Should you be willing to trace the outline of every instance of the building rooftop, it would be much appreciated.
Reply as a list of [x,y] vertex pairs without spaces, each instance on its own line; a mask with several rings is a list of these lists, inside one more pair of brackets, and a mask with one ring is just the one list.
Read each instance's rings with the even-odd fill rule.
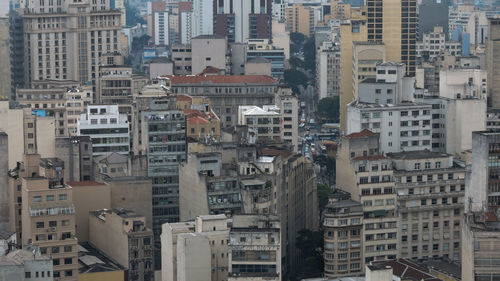
[[352,159],[355,160],[369,160],[371,161],[376,160],[385,159],[387,158],[383,155],[371,155],[367,156],[359,156]]
[[24,261],[29,260],[51,260],[51,258],[47,256],[43,255],[38,254],[40,253],[33,254],[33,252],[26,250],[22,249],[18,249],[8,253],[6,256],[9,259],[19,264],[23,264]]
[[215,35],[201,35],[191,38],[192,39],[225,39],[225,36],[217,35],[213,34]]
[[394,62],[380,62],[382,63],[377,63],[377,66],[402,66],[406,65],[404,63]]
[[73,187],[80,186],[105,186],[106,184],[101,182],[91,181],[80,181],[78,182],[69,182],[66,184]]
[[337,208],[354,207],[360,207],[361,205],[360,203],[355,201],[351,199],[346,199],[348,200],[343,200],[335,202],[331,202],[326,205],[327,208]]
[[280,114],[274,111],[269,111],[257,106],[240,106],[240,110],[241,108],[243,111],[243,115],[247,116],[251,116],[270,115],[274,115],[279,116]]
[[372,262],[373,265],[388,266],[392,267],[393,271],[393,275],[397,276],[403,280],[408,280],[431,281],[443,281],[442,279],[438,278],[430,274],[427,268],[416,263],[408,259],[399,259],[395,260],[390,260],[378,262]]
[[355,101],[349,104],[349,106],[353,106],[357,108],[364,109],[397,109],[409,107],[426,107],[431,108],[432,106],[431,104],[427,104],[415,102],[404,101],[398,104],[387,104],[369,103],[361,102],[358,100]]
[[450,157],[451,155],[445,153],[435,152],[427,150],[421,150],[419,151],[408,151],[393,153],[388,153],[387,156],[389,158],[403,160],[415,159],[432,158],[439,158]]
[[119,182],[123,181],[125,182],[140,181],[146,181],[151,182],[151,180],[149,177],[143,176],[124,176],[120,177],[115,177],[107,179],[106,178],[106,182]]
[[165,76],[170,79],[173,85],[190,84],[277,84],[277,80],[270,76],[264,75],[186,75],[178,76],[172,75],[174,76]]
[[109,164],[119,164],[128,163],[128,159],[127,155],[120,154],[115,152],[112,152],[112,153],[100,156],[95,157],[95,162],[100,162],[104,161],[108,163]]
[[167,57],[155,57],[150,60],[150,64],[153,63],[172,63],[172,61]]
[[263,57],[258,56],[258,57],[248,59],[247,62],[248,63],[270,63],[270,60],[267,59]]
[[241,183],[246,186],[259,185],[264,185],[266,182],[262,180],[258,179],[243,179],[245,180],[241,180]]
[[116,262],[108,258],[104,255],[97,249],[93,247],[87,242],[83,242],[78,244],[78,249],[79,255],[78,262],[79,270],[79,274],[83,274],[103,272],[114,271],[121,271],[125,269]]
[[226,215],[222,214],[217,214],[219,215],[200,215],[199,218],[201,218],[203,220],[214,220],[227,219]]
[[261,163],[272,163],[274,161],[275,157],[273,156],[260,156],[258,157],[256,162]]
[[364,138],[370,136],[374,136],[377,134],[367,129],[363,129],[361,132],[357,132],[349,134],[344,137],[352,139],[360,138]]
[[461,278],[461,266],[457,264],[450,262],[444,261],[439,259],[435,259],[433,260],[427,260],[422,262],[424,265],[433,270],[435,270],[447,275],[450,276],[457,278]]
[[384,45],[386,44],[382,41],[353,41],[353,44],[356,45]]

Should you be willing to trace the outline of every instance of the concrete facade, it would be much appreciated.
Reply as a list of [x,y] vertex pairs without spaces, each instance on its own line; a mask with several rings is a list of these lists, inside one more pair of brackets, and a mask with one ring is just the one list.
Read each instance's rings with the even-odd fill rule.
[[48,257],[44,255],[41,255],[39,249],[27,250],[15,250],[4,256],[0,256],[0,281],[23,280],[50,281],[54,280],[52,260]]
[[212,35],[202,35],[195,37],[191,38],[192,62],[192,68],[191,72],[195,75],[201,74],[207,67],[214,67],[221,70],[225,71],[226,69],[227,61],[226,57],[227,53],[227,39],[224,37]]
[[488,36],[486,52],[486,62],[488,77],[488,89],[489,105],[495,108],[500,108],[500,80],[498,74],[500,70],[500,41],[497,39],[500,39],[500,20],[496,19],[490,19],[488,23]]
[[9,182],[8,171],[10,170],[8,164],[9,153],[8,146],[8,135],[4,132],[0,130],[0,229],[9,229],[9,220],[10,216],[9,212]]
[[[11,67],[10,63],[11,63],[9,59],[2,59],[2,62],[0,64],[0,92],[1,98],[10,98],[11,94]],[[10,57],[9,26],[10,26],[9,19],[0,15],[0,57],[6,58]]]

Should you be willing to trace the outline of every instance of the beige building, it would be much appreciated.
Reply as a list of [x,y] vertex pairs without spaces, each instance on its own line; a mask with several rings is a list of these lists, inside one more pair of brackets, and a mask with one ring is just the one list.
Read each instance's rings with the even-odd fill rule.
[[171,55],[174,65],[173,75],[190,75],[192,72],[192,50],[190,44],[172,44],[171,48],[172,56]]
[[229,63],[229,61],[226,56],[228,52],[227,47],[227,41],[226,37],[215,35],[201,35],[191,39],[192,67],[191,74],[197,75],[201,73],[208,67],[214,67],[221,70],[226,70]]
[[281,137],[282,141],[293,146],[293,151],[298,153],[299,145],[298,124],[299,113],[298,98],[293,93],[291,89],[286,87],[279,87],[275,99],[275,103],[280,109],[280,113],[282,117],[282,124]]
[[320,100],[323,98],[340,95],[340,79],[341,75],[340,70],[340,44],[336,42],[326,41],[317,49],[316,62],[316,86]]
[[[409,76],[415,76],[416,58],[416,41],[418,21],[417,12],[417,0],[367,0],[366,3],[368,7],[367,13],[368,17],[368,40],[382,40],[386,46],[387,61],[391,61],[404,63],[407,69],[406,72]],[[401,28],[393,28],[396,26],[401,26]]]
[[217,281],[227,280],[228,276],[229,230],[228,221],[225,215],[204,215],[196,218],[195,222],[167,223],[162,225],[161,243],[162,251],[162,280],[167,281],[203,281],[210,280]]
[[337,185],[351,194],[354,201],[360,202],[363,206],[364,217],[363,221],[364,229],[363,243],[364,260],[366,264],[372,261],[390,259],[395,259],[398,255],[398,222],[396,208],[396,201],[397,197],[394,186],[393,172],[391,160],[386,158],[380,151],[379,144],[379,136],[368,130],[363,130],[362,132],[350,134],[342,138],[337,155]]
[[111,193],[110,186],[104,183],[92,181],[87,181],[85,182],[68,182],[67,185],[70,186],[73,191],[75,210],[76,233],[79,243],[89,241],[89,212],[101,209],[111,209]]
[[488,36],[486,48],[486,68],[488,75],[488,89],[489,105],[495,108],[500,108],[500,78],[494,73],[498,73],[500,65],[500,41],[498,40],[500,37],[500,19],[489,19],[488,30]]
[[347,3],[344,3],[338,0],[331,0],[330,3],[330,13],[331,19],[336,20],[343,20],[350,19],[351,15],[351,5]]
[[55,121],[55,129],[56,137],[76,136],[77,132],[77,121],[81,113],[85,112],[86,108],[92,101],[92,90],[90,86],[81,86],[77,83],[71,82],[66,84],[54,83],[40,84],[39,88],[21,89],[17,89],[16,94],[16,99],[20,104],[25,105],[37,112],[40,112],[41,116],[46,116],[53,117]]
[[377,64],[382,63],[386,61],[386,49],[385,44],[380,41],[359,41],[353,42],[352,61],[352,88],[353,92],[352,96],[356,99],[358,98],[359,89],[359,85],[363,80],[376,77],[377,72],[376,68]]
[[25,7],[23,16],[24,24],[24,41],[26,45],[25,52],[25,85],[30,85],[34,82],[49,79],[78,81],[82,83],[91,83],[93,87],[93,92],[97,93],[97,82],[100,58],[103,53],[120,51],[121,47],[118,41],[121,27],[121,11],[112,9],[111,1],[77,2],[66,3],[62,2],[40,1],[42,2],[32,2],[30,6]]
[[324,268],[325,276],[330,278],[334,277],[351,276],[360,274],[364,270],[363,247],[362,243],[363,231],[363,207],[360,203],[350,199],[350,194],[340,190],[336,190],[329,198],[329,202],[326,206],[324,212],[323,224],[324,232]]
[[39,247],[42,254],[48,255],[52,256],[54,267],[53,277],[59,280],[69,280],[76,281],[78,273],[78,261],[77,242],[75,224],[75,207],[73,203],[72,188],[66,185],[57,185],[51,182],[49,178],[39,176],[38,173],[22,179],[22,209],[21,213],[22,229],[22,245],[32,244]]
[[346,131],[346,114],[347,104],[353,101],[356,97],[353,96],[353,85],[352,80],[353,74],[353,41],[367,41],[367,31],[366,18],[361,17],[361,20],[352,20],[340,25],[340,36],[342,39],[340,43],[340,121],[341,131]]
[[146,281],[154,279],[153,252],[153,231],[146,227],[146,221],[145,217],[126,209],[114,209],[112,210],[105,209],[91,212],[89,213],[89,243],[101,250],[104,254],[117,262],[128,270],[128,280]]
[[248,59],[244,65],[245,71],[245,75],[266,75],[270,76],[271,74],[271,61],[265,58],[261,57],[258,57],[254,58]]
[[305,5],[301,3],[294,3],[285,8],[286,16],[287,30],[290,32],[295,32],[300,33],[308,37],[312,35],[318,19],[315,13],[317,7]]
[[398,195],[397,203],[399,212],[400,228],[399,237],[400,243],[399,252],[401,257],[407,257],[413,259],[422,259],[443,258],[459,262],[460,258],[461,226],[462,222],[465,186],[465,168],[456,164],[451,155],[427,151],[416,151],[387,154],[389,158],[393,160],[394,174],[396,184],[395,188]]

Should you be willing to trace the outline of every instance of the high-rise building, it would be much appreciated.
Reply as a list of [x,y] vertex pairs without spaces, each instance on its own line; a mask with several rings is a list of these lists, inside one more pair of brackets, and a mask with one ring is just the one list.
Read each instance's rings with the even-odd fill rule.
[[164,46],[169,44],[169,12],[167,11],[157,11],[155,12],[154,21],[154,44]]
[[224,37],[216,35],[202,35],[191,38],[191,50],[192,60],[191,62],[192,66],[191,70],[192,74],[196,75],[200,74],[208,67],[214,67],[222,71],[228,70],[228,60],[226,59],[227,51],[227,39]]
[[8,145],[8,135],[4,132],[0,130],[0,171],[2,174],[0,177],[0,227],[3,229],[9,229],[9,204],[9,185],[8,174],[9,170],[8,161],[9,156]]
[[261,57],[267,59],[271,64],[271,71],[270,75],[274,78],[279,79],[284,79],[285,61],[285,54],[284,49],[276,47],[269,39],[249,39],[246,52],[246,56],[247,62],[252,59]]
[[191,20],[191,37],[196,37],[202,35],[214,35],[214,4],[217,3],[213,0],[193,0],[193,6]]
[[15,90],[18,88],[24,88],[24,84],[25,80],[24,75],[24,34],[23,19],[20,13],[19,9],[12,9],[9,13],[9,19],[10,23],[9,30],[10,43],[11,49],[10,53],[11,79],[11,91],[10,93],[14,98],[15,94]]
[[102,53],[120,51],[120,44],[118,39],[121,27],[121,11],[113,9],[112,1],[103,0],[91,2],[70,2],[72,3],[47,1],[33,2],[27,2],[23,16],[24,25],[25,57],[25,87],[37,81],[49,79],[64,80],[73,80],[92,84],[94,93],[96,93],[96,88],[100,58]]
[[214,4],[214,33],[223,36],[227,36],[229,43],[242,43],[249,39],[262,38],[271,38],[272,10],[271,0],[257,0],[249,1],[227,0],[213,0]]
[[368,22],[368,40],[374,40],[383,41],[386,46],[387,61],[401,62],[406,65],[406,74],[410,76],[415,76],[416,58],[416,47],[418,20],[417,13],[417,0],[367,0],[366,4],[368,8],[367,14]]
[[289,5],[286,9],[286,19],[287,27],[288,31],[300,33],[308,37],[314,34],[314,30],[316,23],[318,19],[317,15],[317,9],[321,6],[317,6],[308,5],[300,3],[295,3]]
[[486,61],[488,77],[488,95],[489,99],[488,104],[495,108],[500,108],[500,78],[497,74],[500,70],[500,19],[490,19],[488,29],[488,37],[486,51]]
[[9,23],[10,25],[9,18],[0,15],[0,57],[5,58],[1,60],[0,65],[0,98],[9,98],[11,95],[11,66],[11,60],[6,58],[10,57],[10,44]]
[[352,59],[352,96],[354,99],[358,98],[359,90],[359,84],[364,80],[370,78],[376,78],[376,65],[386,61],[386,51],[384,43],[380,41],[357,41],[353,42]]
[[335,42],[325,41],[318,49],[316,57],[317,64],[316,69],[316,85],[318,93],[320,99],[333,96],[340,96],[340,78],[341,74],[340,69],[340,44]]

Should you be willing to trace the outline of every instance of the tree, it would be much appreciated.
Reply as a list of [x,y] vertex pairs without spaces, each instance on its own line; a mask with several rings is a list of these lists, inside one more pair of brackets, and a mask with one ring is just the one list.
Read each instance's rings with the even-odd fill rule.
[[291,57],[289,60],[289,62],[292,68],[295,69],[300,68],[304,68],[304,61],[297,57]]
[[303,34],[294,32],[293,31],[290,35],[290,52],[293,54],[300,52],[304,44],[304,42],[306,39],[306,38]]
[[298,88],[299,84],[306,88],[308,81],[308,79],[306,75],[300,71],[293,69],[288,69],[290,70],[285,70],[284,75],[285,83],[289,86],[291,87],[293,92],[297,93],[299,92]]
[[146,24],[146,22],[141,16],[140,18],[140,13],[138,9],[136,7],[132,6],[127,2],[129,1],[125,1],[126,17],[126,25],[129,26],[134,26],[138,24],[138,23],[142,24]]
[[340,106],[339,101],[339,96],[330,96],[332,97],[327,97],[320,100],[318,104],[318,112],[321,117],[329,121],[330,122],[339,122],[339,110]]
[[307,39],[303,47],[305,67],[309,70],[314,74],[315,73],[316,65],[316,52],[315,41],[314,37],[310,37],[312,38]]
[[323,272],[323,231],[312,231],[308,229],[301,229],[298,234],[295,246],[301,253],[304,259],[304,263],[300,265],[298,272],[300,272],[304,275],[306,274],[309,276],[317,276]]
[[145,46],[147,46],[151,38],[151,37],[147,35],[144,35],[140,37],[134,37],[132,43],[132,52],[135,53],[143,50]]
[[324,184],[319,184],[321,183],[317,184],[317,189],[318,203],[320,212],[323,210],[328,203],[328,197],[331,192],[332,191],[330,187]]

